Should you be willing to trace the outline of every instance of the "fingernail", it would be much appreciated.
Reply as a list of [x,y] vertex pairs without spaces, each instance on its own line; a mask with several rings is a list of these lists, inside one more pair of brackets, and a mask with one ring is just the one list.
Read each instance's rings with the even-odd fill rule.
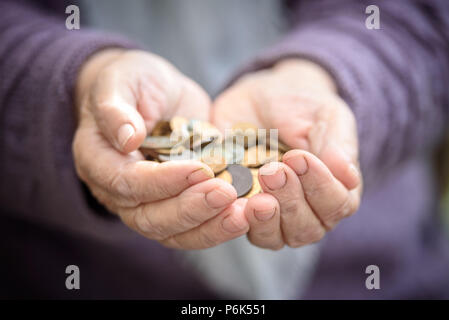
[[124,148],[131,137],[134,136],[135,132],[135,130],[133,126],[129,124],[125,124],[121,126],[118,131],[118,142],[121,149],[125,149]]
[[192,185],[200,182],[214,177],[214,174],[212,170],[204,167],[201,167],[191,173],[187,178],[190,184],[192,184]]
[[229,204],[236,199],[235,198],[235,197],[227,192],[221,189],[215,189],[206,194],[206,200],[208,205],[212,208],[218,208],[223,207]]
[[222,228],[228,232],[233,233],[239,232],[243,230],[247,227],[247,224],[243,221],[239,222],[232,218],[231,215],[228,215],[222,222]]
[[282,188],[286,183],[286,175],[284,171],[280,165],[274,162],[263,166],[259,171],[263,181],[266,185],[266,186],[272,190],[276,190]]
[[302,155],[298,155],[286,160],[286,161],[290,167],[294,170],[296,174],[300,176],[306,174],[308,170],[308,165],[306,160],[304,156]]
[[266,221],[270,219],[274,216],[276,209],[277,208],[272,208],[271,210],[265,211],[255,211],[254,214],[257,220],[262,221]]

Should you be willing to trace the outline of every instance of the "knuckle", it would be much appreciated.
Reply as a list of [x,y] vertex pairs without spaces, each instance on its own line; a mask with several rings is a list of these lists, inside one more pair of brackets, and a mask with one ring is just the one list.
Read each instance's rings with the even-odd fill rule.
[[321,227],[315,227],[313,228],[312,228],[306,232],[305,232],[303,238],[302,236],[302,241],[306,243],[312,243],[320,241],[325,235],[326,231]]
[[324,229],[319,227],[314,227],[293,236],[287,236],[285,240],[287,241],[285,241],[289,247],[296,248],[312,243],[320,241],[323,237],[324,237],[325,233]]
[[178,201],[177,208],[177,216],[178,220],[182,226],[193,227],[200,225],[204,221],[201,217],[199,207],[197,201],[194,199],[186,199],[186,201]]
[[286,241],[285,241],[288,246],[292,248],[298,248],[306,244],[306,243],[302,241],[295,238],[291,238],[287,237]]
[[200,228],[199,238],[201,246],[205,248],[213,247],[219,244],[219,240],[209,232],[209,230],[205,228]]
[[151,218],[151,215],[146,213],[143,209],[139,209],[134,216],[134,224],[139,231],[149,238],[160,241],[166,238],[165,233],[162,227],[154,223]]
[[133,186],[133,184],[130,180],[128,175],[125,171],[123,167],[118,170],[112,175],[107,184],[107,188],[113,192],[118,194],[130,200],[134,205],[138,205],[139,203],[137,198],[138,194]]
[[306,197],[315,197],[318,195],[327,193],[326,191],[330,190],[332,187],[334,182],[330,178],[318,183],[309,184],[304,190]]
[[152,178],[153,184],[153,193],[156,199],[161,199],[178,195],[172,191],[173,188],[171,184],[166,181],[168,180],[163,178],[158,174],[153,174],[153,180]]
[[330,212],[325,215],[326,226],[327,225],[329,226],[334,224],[338,221],[348,216],[352,213],[352,207],[350,201],[350,197],[346,197],[344,201],[340,202],[335,208],[330,210]]
[[281,203],[281,212],[282,216],[286,217],[294,215],[298,213],[300,209],[300,200],[295,198],[294,199],[290,199]]
[[284,248],[284,243],[282,242],[280,242],[276,244],[273,244],[270,246],[266,248],[274,251],[278,251]]
[[87,182],[87,175],[84,168],[83,162],[84,162],[82,153],[81,149],[81,145],[80,141],[79,136],[77,133],[72,144],[72,152],[73,154],[75,171],[77,175],[82,181]]
[[180,243],[176,237],[177,236],[173,236],[166,239],[158,241],[166,247],[173,249],[181,249],[183,248]]
[[272,237],[276,236],[277,230],[278,229],[270,228],[268,229],[257,230],[252,233],[251,234],[252,237],[265,239],[274,238]]
[[354,198],[350,205],[350,210],[348,216],[350,216],[359,210],[360,206],[360,197],[358,196],[354,196]]

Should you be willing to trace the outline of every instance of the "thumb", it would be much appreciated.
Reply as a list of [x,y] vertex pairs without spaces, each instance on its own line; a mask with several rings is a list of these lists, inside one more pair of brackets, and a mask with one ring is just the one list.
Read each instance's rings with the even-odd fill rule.
[[349,117],[341,116],[332,119],[332,121],[320,121],[309,131],[309,138],[312,152],[318,156],[326,165],[335,177],[341,182],[350,190],[356,188],[361,182],[361,178],[358,167],[358,146],[357,131],[353,119]]
[[100,130],[110,143],[120,152],[127,153],[134,151],[141,145],[146,135],[146,130],[144,120],[135,107],[132,101],[128,101],[121,97],[116,95],[104,100],[104,102],[95,105],[93,111],[97,124]]

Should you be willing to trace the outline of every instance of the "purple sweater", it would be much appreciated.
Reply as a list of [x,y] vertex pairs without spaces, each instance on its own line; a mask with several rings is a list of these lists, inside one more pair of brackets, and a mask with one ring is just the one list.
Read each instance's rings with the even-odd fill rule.
[[[366,187],[360,212],[343,222],[323,240],[323,250],[316,272],[304,298],[426,298],[449,297],[449,244],[438,217],[436,178],[431,165],[431,153],[441,141],[448,115],[449,49],[449,7],[446,1],[375,1],[381,12],[381,30],[365,29],[365,9],[370,1],[290,1],[292,29],[281,43],[262,54],[245,71],[266,67],[286,56],[306,57],[323,65],[334,77],[342,96],[354,111],[358,124],[361,149],[361,161]],[[215,294],[202,283],[201,277],[177,260],[173,250],[167,249],[132,232],[96,202],[74,173],[71,144],[75,128],[73,113],[73,88],[80,65],[95,51],[112,46],[132,47],[122,38],[86,30],[70,31],[65,30],[64,1],[39,1],[43,9],[36,9],[26,2],[3,0],[0,4],[0,251],[0,297],[81,298],[216,298]],[[70,264],[79,265],[81,272],[81,290],[68,291],[65,287],[65,267]],[[365,268],[372,264],[379,265],[381,273],[381,290],[365,289]]]

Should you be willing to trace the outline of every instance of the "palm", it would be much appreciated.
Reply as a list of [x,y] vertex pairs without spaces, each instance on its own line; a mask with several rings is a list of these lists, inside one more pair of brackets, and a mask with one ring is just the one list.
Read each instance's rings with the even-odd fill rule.
[[[241,90],[237,87],[234,91],[230,91],[226,93],[218,99],[212,111],[212,121],[219,129],[223,130],[232,127],[233,124],[239,122],[251,122],[260,128],[271,129],[278,129],[279,137],[283,142],[294,148],[298,148],[314,152],[318,152],[319,146],[326,137],[327,133],[332,132],[338,118],[330,108],[323,109],[321,105],[304,96],[297,94],[281,92],[264,96],[260,94],[256,96],[244,88]],[[335,121],[329,121],[326,119],[332,119]]]

